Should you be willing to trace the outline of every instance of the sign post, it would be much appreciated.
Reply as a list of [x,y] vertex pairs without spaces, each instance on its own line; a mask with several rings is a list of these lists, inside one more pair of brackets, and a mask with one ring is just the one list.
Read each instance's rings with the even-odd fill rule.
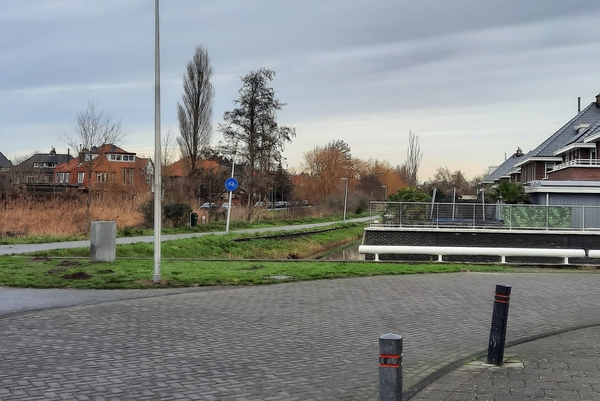
[[238,181],[233,176],[234,171],[233,170],[234,168],[232,164],[232,177],[228,178],[225,182],[225,187],[227,191],[229,191],[228,209],[227,214],[226,229],[226,233],[229,233],[230,217],[232,205],[232,192],[236,190],[238,187]]

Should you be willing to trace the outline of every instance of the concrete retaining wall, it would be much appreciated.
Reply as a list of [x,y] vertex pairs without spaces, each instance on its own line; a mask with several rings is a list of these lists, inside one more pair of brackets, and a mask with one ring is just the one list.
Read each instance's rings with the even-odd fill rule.
[[[486,247],[535,248],[554,248],[583,249],[587,251],[591,249],[600,249],[600,234],[585,232],[508,231],[476,230],[452,230],[436,229],[426,230],[422,229],[369,227],[365,229],[363,245],[437,246]],[[550,257],[506,257],[507,263],[563,263],[562,258]],[[388,255],[380,254],[379,260],[435,261],[438,257],[427,255]],[[445,256],[444,261],[469,262],[500,262],[499,257],[477,256]],[[592,258],[570,258],[569,263],[574,264],[600,264],[600,259]],[[366,254],[366,260],[374,260],[373,255]]]

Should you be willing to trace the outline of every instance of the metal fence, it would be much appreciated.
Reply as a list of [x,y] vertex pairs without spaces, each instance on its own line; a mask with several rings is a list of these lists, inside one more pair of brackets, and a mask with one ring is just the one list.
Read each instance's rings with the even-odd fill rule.
[[370,225],[374,227],[404,227],[496,229],[557,230],[600,230],[600,206],[534,205],[492,203],[430,203],[408,202],[379,202],[373,201],[370,205]]

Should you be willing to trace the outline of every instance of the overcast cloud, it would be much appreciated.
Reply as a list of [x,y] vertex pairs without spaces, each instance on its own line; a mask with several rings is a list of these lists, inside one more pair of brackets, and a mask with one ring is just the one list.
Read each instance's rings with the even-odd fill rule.
[[[279,115],[279,123],[296,127],[297,137],[285,152],[290,167],[301,167],[304,152],[335,139],[342,139],[351,146],[353,156],[389,161],[393,165],[404,163],[409,128],[419,135],[424,156],[420,177],[425,180],[440,166],[463,170],[469,177],[482,173],[490,165],[498,165],[519,146],[526,152],[535,147],[575,114],[579,95],[585,107],[600,90],[598,67],[600,63],[600,3],[596,0],[451,0],[301,0],[161,0],[161,48],[162,126],[177,131],[176,104],[181,98],[182,75],[198,44],[206,47],[211,58],[216,94],[214,108],[215,126],[232,106],[240,85],[240,77],[263,66],[278,71],[273,84],[280,100],[288,104]],[[70,132],[77,113],[84,110],[89,100],[98,101],[98,107],[120,119],[129,134],[123,148],[150,156],[154,153],[154,0],[29,0],[3,2],[0,23],[0,150],[10,159],[37,150],[66,152],[66,145],[57,140],[59,131]],[[222,138],[215,132],[213,143]]]

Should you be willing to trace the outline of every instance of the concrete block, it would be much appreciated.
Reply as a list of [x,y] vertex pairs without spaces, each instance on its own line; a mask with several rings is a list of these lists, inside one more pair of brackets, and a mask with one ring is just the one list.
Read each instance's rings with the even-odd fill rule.
[[91,224],[90,251],[90,262],[114,262],[116,258],[116,221],[93,221]]

